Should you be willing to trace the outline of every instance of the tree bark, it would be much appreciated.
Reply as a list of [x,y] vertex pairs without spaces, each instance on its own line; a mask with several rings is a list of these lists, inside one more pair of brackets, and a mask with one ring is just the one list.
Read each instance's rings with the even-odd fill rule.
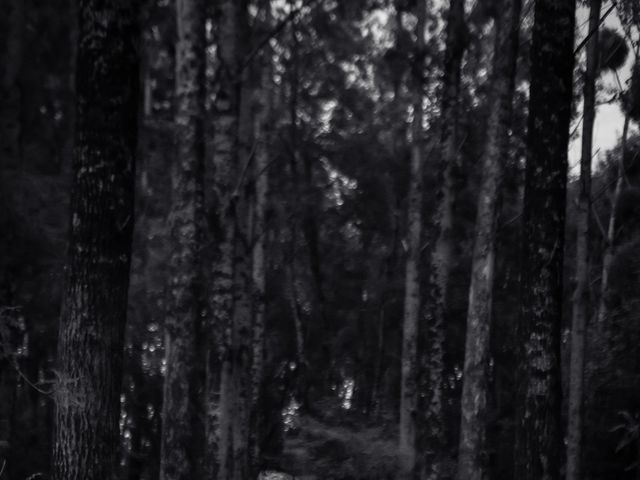
[[[0,35],[0,64],[4,66],[0,80],[0,172],[4,173],[7,169],[14,168],[20,165],[20,133],[21,129],[20,114],[21,99],[19,81],[22,59],[23,30],[24,22],[24,2],[20,0],[0,0],[0,27],[3,31]],[[12,305],[11,294],[3,287],[0,291],[0,321],[3,325],[0,329],[0,468],[4,467],[4,474],[10,480],[12,465],[3,463],[11,458],[13,414],[16,394],[17,378],[14,366],[14,351],[11,339],[13,334],[11,323],[13,312],[9,309],[3,309]],[[8,273],[2,272],[4,277]]]
[[424,346],[421,350],[421,390],[426,389],[423,412],[424,418],[421,426],[418,441],[424,457],[422,477],[431,480],[441,479],[444,474],[445,448],[446,439],[443,400],[445,321],[448,282],[452,265],[453,242],[452,235],[455,194],[454,173],[459,163],[459,137],[458,133],[462,59],[467,45],[468,35],[465,19],[464,0],[451,0],[447,18],[447,26],[441,106],[441,132],[439,142],[441,157],[439,168],[440,183],[441,187],[431,225],[436,239],[430,260],[421,337]]
[[[234,390],[233,437],[234,467],[233,480],[243,480],[250,477],[250,452],[249,448],[251,395],[252,329],[253,325],[251,296],[252,288],[252,263],[250,242],[249,209],[250,187],[246,171],[254,153],[250,148],[252,126],[251,117],[251,96],[246,74],[239,70],[241,85],[240,109],[238,124],[238,134],[239,140],[238,159],[237,192],[233,200],[235,225],[234,252],[234,304],[232,332],[232,355]],[[241,26],[246,27],[246,5],[240,10]],[[240,39],[244,39],[247,33],[240,33]],[[241,32],[246,32],[246,28],[241,28]]]
[[100,1],[84,0],[80,2],[77,68],[77,105],[76,144],[73,163],[71,203],[71,226],[65,288],[58,343],[58,382],[56,389],[55,442],[53,460],[53,479],[58,480],[102,479],[115,478],[120,445],[119,422],[124,328],[126,316],[133,220],[134,169],[137,138],[138,101],[137,16],[133,2],[122,0]]
[[573,53],[575,14],[575,0],[537,0],[535,6],[535,18],[532,36],[531,75],[523,219],[520,338],[522,342],[522,370],[520,375],[519,406],[516,433],[515,479],[560,479],[560,458],[563,442],[561,425],[560,348],[563,283],[563,262],[567,169],[567,155],[572,95]]
[[582,478],[582,448],[585,362],[585,332],[589,310],[589,252],[591,196],[591,173],[593,134],[595,117],[596,83],[598,75],[599,41],[599,32],[601,0],[592,0],[590,6],[589,30],[591,37],[587,45],[587,62],[583,88],[584,104],[582,142],[576,240],[576,284],[572,304],[571,350],[569,378],[569,395],[566,460],[566,480],[578,480]]
[[500,190],[505,163],[509,152],[509,132],[512,115],[516,68],[518,52],[521,0],[505,0],[501,5],[502,9],[495,19],[495,37],[492,93],[485,150],[482,161],[482,181],[479,194],[469,296],[461,405],[461,418],[457,480],[482,480],[488,478],[487,414],[487,404],[490,351],[490,338],[495,262],[495,244]]
[[400,421],[399,428],[399,450],[401,465],[401,474],[403,478],[413,478],[416,461],[416,451],[417,365],[417,340],[420,297],[419,267],[421,246],[424,148],[423,135],[423,72],[424,64],[421,54],[425,46],[426,0],[418,0],[416,9],[417,23],[415,28],[416,42],[415,48],[417,61],[414,67],[412,138],[409,189],[407,212],[408,225],[407,236],[408,251],[405,263],[405,287],[401,367]]
[[175,130],[176,152],[172,173],[172,196],[169,216],[172,250],[170,261],[170,298],[165,325],[165,350],[166,370],[163,396],[160,479],[165,480],[194,478],[198,472],[200,428],[197,408],[201,386],[197,357],[202,306],[203,282],[200,256],[203,228],[203,197],[204,135],[203,131],[205,91],[204,86],[205,58],[205,13],[203,0],[176,0],[177,34],[175,92]]
[[[267,49],[264,53],[260,67],[260,83],[255,92],[255,108],[254,127],[256,142],[255,160],[253,171],[255,196],[252,206],[252,285],[252,302],[253,316],[252,339],[251,396],[250,460],[252,477],[257,477],[260,467],[260,424],[261,388],[264,370],[265,315],[266,247],[266,221],[269,179],[268,171],[269,159],[271,107],[270,95],[271,79],[271,50]],[[267,0],[263,6],[264,23],[267,28],[271,25],[271,0]]]
[[231,273],[231,321],[225,335],[225,343],[222,348],[223,360],[220,406],[219,478],[239,480],[248,478],[250,466],[249,434],[251,398],[252,328],[251,290],[252,286],[251,254],[249,220],[249,185],[247,173],[253,153],[250,145],[252,134],[250,86],[248,82],[248,69],[244,64],[247,51],[248,22],[247,2],[227,0],[220,4],[218,31],[219,38],[218,57],[220,64],[220,84],[217,103],[219,132],[216,142],[220,148],[226,148],[225,157],[229,163],[224,172],[228,184],[222,189],[221,205],[223,216],[220,221],[228,242],[222,255],[230,255],[228,259],[222,258]]

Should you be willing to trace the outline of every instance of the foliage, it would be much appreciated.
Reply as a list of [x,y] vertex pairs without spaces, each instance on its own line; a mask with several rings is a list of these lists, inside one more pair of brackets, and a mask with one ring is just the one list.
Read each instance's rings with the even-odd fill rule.
[[609,70],[614,71],[620,69],[625,63],[630,50],[624,37],[614,30],[609,28],[603,28],[599,33],[599,43],[600,55],[599,66],[601,70]]

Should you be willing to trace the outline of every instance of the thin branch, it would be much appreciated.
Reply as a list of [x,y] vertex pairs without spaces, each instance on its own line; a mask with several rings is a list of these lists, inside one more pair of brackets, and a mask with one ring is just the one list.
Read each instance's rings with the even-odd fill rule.
[[14,358],[13,365],[14,369],[23,380],[31,387],[39,393],[47,396],[51,396],[55,390],[47,391],[42,389],[28,379],[24,373],[22,372]]
[[254,157],[256,151],[257,143],[258,142],[254,142],[251,150],[246,160],[235,188],[231,196],[232,199],[237,198],[244,182],[248,169]]
[[597,33],[600,27],[607,17],[616,7],[616,3],[612,1],[612,5],[607,11],[604,15],[602,15],[598,24],[592,31],[590,31],[583,41],[578,45],[574,51],[574,56],[586,45],[593,35]]
[[605,230],[601,220],[600,217],[597,212],[593,207],[593,202],[589,202],[591,203],[590,208],[591,208],[592,216],[595,218],[597,226],[598,226],[601,234],[603,238],[607,238],[606,230]]

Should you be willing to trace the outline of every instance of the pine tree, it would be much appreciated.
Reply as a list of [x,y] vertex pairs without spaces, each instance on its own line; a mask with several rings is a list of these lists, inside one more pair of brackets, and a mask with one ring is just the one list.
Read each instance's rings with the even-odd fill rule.
[[171,202],[169,217],[171,238],[169,301],[165,321],[165,354],[166,368],[163,399],[160,479],[167,480],[195,478],[199,469],[197,449],[201,446],[201,432],[198,408],[202,379],[197,365],[202,317],[204,308],[203,295],[204,291],[201,252],[203,225],[204,113],[205,33],[204,0],[176,0],[177,42],[176,46],[175,107],[174,123],[176,148],[172,171]]
[[220,205],[218,222],[222,226],[225,244],[219,254],[218,269],[224,272],[223,283],[217,292],[227,295],[231,291],[231,298],[213,300],[219,305],[226,305],[226,312],[220,312],[222,320],[229,322],[223,327],[221,384],[220,391],[219,478],[239,480],[248,477],[250,454],[249,439],[250,433],[252,339],[252,318],[251,299],[252,277],[249,219],[249,169],[252,156],[252,91],[249,82],[250,65],[244,64],[248,57],[249,34],[247,1],[221,1],[218,19],[218,56],[220,76],[216,105],[216,152],[224,156],[216,160],[217,166],[223,161],[229,162],[221,172],[222,178],[218,188]]
[[[260,459],[262,384],[264,374],[265,346],[265,316],[266,306],[265,289],[267,261],[266,257],[267,235],[267,214],[269,179],[269,151],[271,140],[271,108],[272,70],[271,66],[273,53],[269,47],[262,52],[259,68],[259,82],[254,92],[254,131],[256,146],[255,159],[252,171],[254,193],[251,206],[252,278],[252,314],[253,318],[252,333],[251,398],[250,452],[251,474],[254,478],[259,474]],[[271,0],[266,0],[262,6],[263,30],[271,29]]]
[[537,0],[535,6],[535,18],[532,36],[531,71],[522,239],[521,313],[520,328],[522,366],[516,436],[515,477],[523,479],[560,479],[560,453],[562,449],[560,370],[560,335],[563,287],[563,262],[567,169],[567,156],[573,84],[575,0]]
[[479,192],[469,297],[461,406],[461,425],[457,476],[459,480],[481,480],[487,477],[487,459],[489,448],[487,444],[487,403],[489,375],[490,340],[495,264],[495,248],[500,190],[504,168],[509,152],[509,131],[512,119],[513,101],[518,50],[521,0],[504,0],[496,17],[492,87],[486,144],[482,162],[482,180]]
[[425,478],[431,480],[442,479],[446,436],[444,422],[444,353],[447,288],[453,260],[453,241],[452,234],[455,196],[454,173],[459,166],[459,136],[461,73],[462,60],[468,41],[468,34],[465,19],[464,0],[451,0],[447,18],[446,41],[442,87],[439,148],[441,157],[438,176],[440,187],[437,198],[437,205],[430,225],[436,237],[429,264],[428,279],[420,338],[424,346],[420,349],[421,361],[421,372],[426,378],[420,380],[421,388],[426,388],[423,411],[424,419],[421,423],[418,442],[424,455]]
[[56,389],[55,441],[52,478],[59,480],[115,478],[119,447],[119,423],[124,327],[126,318],[133,221],[133,201],[135,154],[137,145],[138,65],[136,46],[138,40],[136,3],[123,0],[98,1],[84,0],[80,2],[76,87],[77,91],[76,144],[72,169],[71,226],[65,288],[60,325],[58,349],[58,382]]
[[584,389],[585,367],[585,332],[589,311],[589,255],[591,196],[591,174],[593,131],[595,118],[596,82],[598,76],[599,35],[601,0],[592,0],[590,6],[589,31],[591,37],[587,45],[587,62],[583,90],[584,104],[581,159],[580,166],[580,180],[578,198],[578,208],[576,248],[576,285],[573,298],[571,337],[571,352],[569,372],[569,394],[566,467],[566,480],[578,480],[582,478],[581,470],[582,452]]
[[420,300],[419,268],[421,248],[424,147],[423,136],[423,78],[425,39],[426,1],[418,0],[416,10],[417,22],[415,27],[416,43],[415,49],[417,62],[414,67],[413,110],[408,208],[408,220],[407,235],[408,251],[405,264],[405,288],[401,367],[400,432],[399,445],[402,473],[407,478],[412,478],[416,460],[416,448],[417,388],[417,341]]

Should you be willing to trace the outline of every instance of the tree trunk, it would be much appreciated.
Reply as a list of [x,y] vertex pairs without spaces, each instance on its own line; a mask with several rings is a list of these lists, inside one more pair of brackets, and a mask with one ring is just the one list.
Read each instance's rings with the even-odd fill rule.
[[488,447],[486,443],[487,419],[487,403],[490,350],[490,334],[495,264],[495,239],[498,214],[498,200],[506,160],[509,153],[509,133],[513,108],[513,100],[518,49],[521,0],[505,0],[495,22],[495,37],[492,93],[485,151],[483,157],[482,181],[479,194],[469,296],[461,408],[461,420],[457,476],[459,480],[482,480],[488,478]]
[[58,382],[56,389],[55,440],[52,477],[56,480],[103,480],[115,477],[120,446],[119,423],[124,326],[126,318],[133,222],[134,169],[137,138],[138,101],[137,14],[131,2],[120,0],[103,1],[85,0],[80,2],[77,68],[77,109],[76,142],[72,173],[71,226],[65,288],[58,343]]
[[443,400],[445,321],[447,289],[452,263],[453,242],[452,235],[455,193],[454,172],[459,162],[459,137],[458,133],[462,59],[466,48],[468,35],[465,21],[464,0],[451,0],[447,22],[447,35],[444,64],[441,110],[441,134],[439,147],[441,152],[440,169],[441,187],[438,198],[438,204],[431,223],[436,240],[431,255],[428,285],[425,302],[421,341],[425,345],[421,349],[421,373],[426,377],[420,380],[420,390],[426,389],[423,412],[424,419],[420,429],[418,440],[424,455],[422,477],[431,480],[443,478],[446,439]]
[[[234,304],[232,334],[232,345],[233,379],[235,391],[233,421],[234,480],[244,480],[249,478],[250,462],[249,438],[250,434],[251,386],[252,342],[252,263],[250,242],[249,211],[250,188],[246,173],[253,154],[250,147],[252,126],[251,121],[251,95],[245,74],[238,77],[241,81],[241,94],[238,127],[239,144],[238,171],[236,187],[237,192],[233,199],[235,224],[234,253]],[[246,8],[241,8],[242,26],[246,26],[245,22]],[[245,34],[241,33],[239,38],[243,39]],[[246,31],[243,27],[242,32]]]
[[[0,0],[0,64],[3,68],[0,78],[0,175],[10,168],[14,168],[20,165],[20,103],[19,74],[22,61],[22,52],[24,16],[24,2],[20,0]],[[0,290],[0,321],[4,328],[0,327],[0,469],[4,466],[7,479],[12,466],[4,463],[10,459],[14,403],[17,377],[14,366],[14,351],[11,339],[13,333],[10,324],[13,314],[12,310],[4,308],[13,306],[9,287],[5,289],[4,284]],[[9,276],[8,272],[1,272],[2,277]]]
[[561,425],[560,348],[563,284],[563,262],[567,169],[567,155],[572,95],[573,52],[575,13],[575,0],[537,0],[535,6],[535,19],[532,36],[531,75],[523,218],[520,334],[522,343],[522,365],[519,406],[516,428],[515,478],[526,480],[543,479],[555,480],[560,478],[560,459],[563,442]]
[[177,32],[175,94],[175,124],[176,154],[172,174],[172,201],[169,215],[172,249],[170,260],[170,298],[165,325],[165,349],[166,369],[163,398],[160,479],[165,480],[194,478],[198,469],[198,454],[193,450],[198,448],[201,434],[197,408],[201,385],[197,357],[203,288],[200,247],[202,243],[204,142],[203,127],[204,116],[205,28],[204,2],[200,0],[176,0]]
[[[420,299],[419,265],[421,249],[424,145],[423,138],[423,72],[424,64],[422,60],[418,60],[414,68],[412,138],[408,206],[408,216],[407,239],[408,249],[405,267],[405,290],[402,343],[399,448],[402,478],[413,478],[416,458],[417,358],[417,336]],[[425,44],[426,0],[418,0],[416,9],[417,23],[415,29],[417,58],[422,59],[421,53]]]
[[[219,470],[224,462],[226,467],[231,445],[231,410],[233,399],[231,392],[231,332],[233,309],[233,238],[235,234],[235,225],[230,204],[233,190],[233,178],[236,159],[237,137],[236,95],[231,71],[226,62],[235,55],[227,37],[221,42],[218,52],[222,71],[214,109],[214,151],[212,168],[216,173],[213,188],[213,203],[209,216],[213,225],[212,232],[220,238],[213,260],[211,286],[211,323],[209,327],[209,357],[207,367],[207,410],[206,437],[207,451],[210,452],[207,473],[209,478],[226,478]],[[221,17],[225,25],[232,26],[231,20],[225,21],[229,14],[225,11]]]
[[624,163],[627,152],[627,148],[630,120],[630,116],[626,114],[623,128],[622,137],[622,150],[617,167],[617,178],[615,187],[611,202],[611,209],[607,231],[606,246],[603,258],[599,305],[598,306],[596,329],[601,334],[601,338],[606,338],[606,327],[605,323],[608,319],[607,297],[609,285],[609,273],[615,252],[615,241],[617,224],[616,211],[619,198],[623,189],[624,177]]
[[589,310],[589,257],[591,178],[593,131],[595,118],[596,84],[598,73],[599,41],[599,32],[601,0],[592,0],[590,6],[589,31],[592,35],[587,45],[587,61],[583,92],[584,97],[582,142],[576,240],[576,283],[572,305],[571,352],[569,378],[569,395],[566,464],[566,480],[580,480],[582,476],[582,433],[584,396],[583,391],[585,371],[585,332]]
[[252,282],[248,189],[247,173],[251,159],[251,100],[248,82],[248,68],[244,65],[248,33],[247,2],[227,0],[220,4],[218,31],[219,38],[218,55],[220,66],[220,83],[216,104],[217,114],[216,153],[221,152],[228,163],[223,170],[226,183],[220,190],[221,195],[219,199],[222,216],[219,221],[227,242],[219,260],[231,275],[230,281],[224,280],[231,286],[230,321],[224,335],[220,398],[219,479],[224,480],[249,478],[249,433],[251,394],[252,332],[251,286]]
[[[256,142],[255,160],[253,170],[255,198],[252,207],[252,248],[253,314],[251,388],[251,401],[250,456],[252,477],[256,479],[260,466],[260,420],[261,388],[264,371],[265,301],[266,260],[265,255],[267,237],[266,230],[267,197],[269,182],[268,170],[269,160],[271,103],[270,98],[271,70],[270,48],[263,56],[260,74],[260,84],[255,93],[256,113],[254,126]],[[265,25],[270,27],[270,0],[264,4]]]

